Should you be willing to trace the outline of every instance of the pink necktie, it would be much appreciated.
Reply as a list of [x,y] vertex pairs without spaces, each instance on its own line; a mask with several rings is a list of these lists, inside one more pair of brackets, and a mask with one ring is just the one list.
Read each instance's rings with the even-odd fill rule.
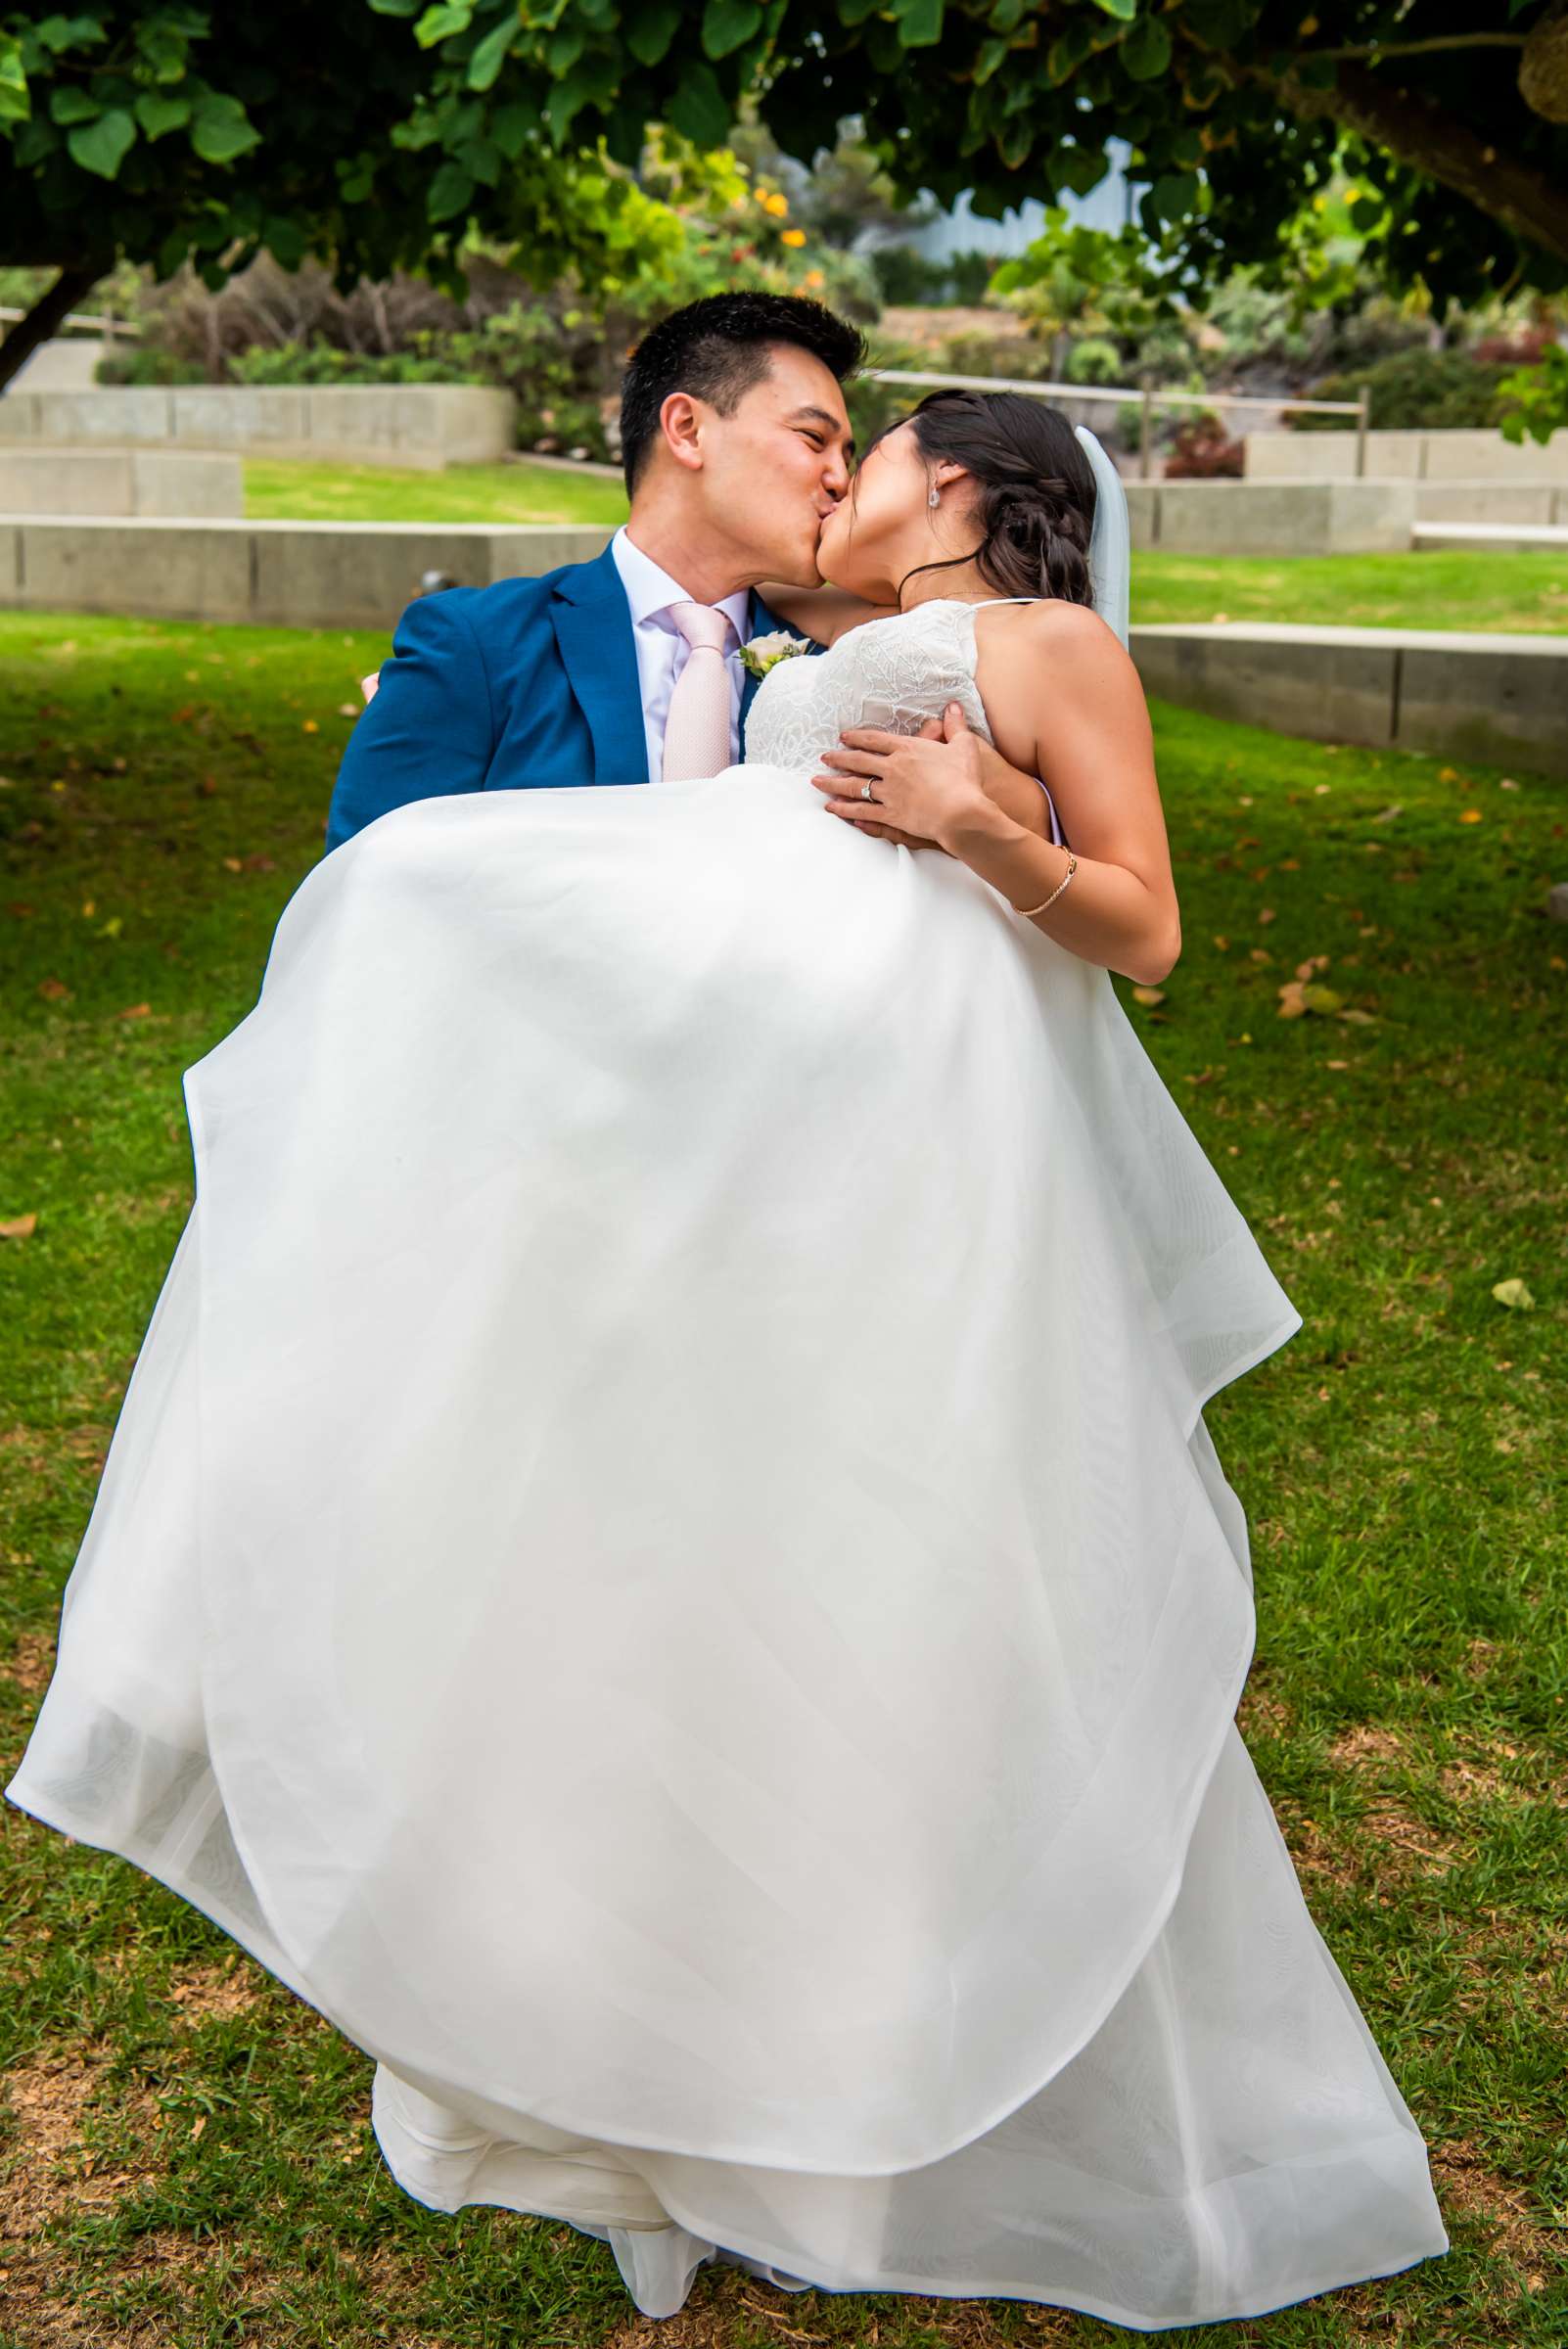
[[714,607],[692,602],[669,606],[671,620],[692,650],[673,687],[666,723],[662,773],[666,781],[711,777],[730,764],[731,681],[723,652],[732,628],[727,615]]

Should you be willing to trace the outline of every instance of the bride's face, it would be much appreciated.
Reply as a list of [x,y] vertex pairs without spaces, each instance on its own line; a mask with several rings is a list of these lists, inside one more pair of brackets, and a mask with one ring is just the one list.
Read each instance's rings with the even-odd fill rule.
[[937,517],[928,502],[932,484],[959,471],[949,464],[933,469],[921,454],[912,426],[907,421],[887,434],[865,454],[850,485],[850,493],[825,520],[818,547],[818,566],[826,581],[874,602],[894,601],[898,580],[923,556]]

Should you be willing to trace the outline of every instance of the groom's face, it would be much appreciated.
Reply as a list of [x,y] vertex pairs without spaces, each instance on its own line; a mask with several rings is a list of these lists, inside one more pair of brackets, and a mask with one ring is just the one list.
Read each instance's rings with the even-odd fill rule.
[[820,582],[816,548],[824,522],[847,492],[853,441],[841,389],[828,367],[796,345],[771,345],[769,373],[744,392],[728,416],[709,408],[705,420],[702,474],[704,499],[714,526],[732,538],[742,538],[749,578],[810,586]]

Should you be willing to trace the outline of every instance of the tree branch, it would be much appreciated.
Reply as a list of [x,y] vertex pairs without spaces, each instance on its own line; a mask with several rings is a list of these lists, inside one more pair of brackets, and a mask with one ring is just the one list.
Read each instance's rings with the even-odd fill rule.
[[28,358],[44,343],[52,338],[69,313],[75,309],[107,272],[108,262],[63,264],[56,282],[43,293],[23,319],[11,328],[0,344],[0,395],[4,392]]
[[1478,32],[1446,36],[1435,36],[1407,43],[1369,43],[1359,46],[1301,51],[1302,60],[1324,58],[1335,62],[1396,59],[1442,52],[1499,47],[1523,49],[1527,36],[1522,33]]
[[1460,195],[1479,210],[1562,260],[1568,260],[1568,189],[1483,140],[1463,122],[1425,98],[1390,84],[1360,65],[1341,65],[1335,86],[1322,90],[1303,87],[1291,73],[1277,79],[1260,74],[1291,111],[1304,118],[1324,116],[1336,120],[1407,165]]

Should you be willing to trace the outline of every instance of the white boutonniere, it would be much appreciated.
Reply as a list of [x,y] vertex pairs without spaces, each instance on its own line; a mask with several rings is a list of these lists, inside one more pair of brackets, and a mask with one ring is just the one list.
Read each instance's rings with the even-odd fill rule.
[[809,648],[806,639],[779,631],[755,637],[740,648],[740,659],[750,672],[760,678],[764,677],[772,667],[782,660],[807,653]]

